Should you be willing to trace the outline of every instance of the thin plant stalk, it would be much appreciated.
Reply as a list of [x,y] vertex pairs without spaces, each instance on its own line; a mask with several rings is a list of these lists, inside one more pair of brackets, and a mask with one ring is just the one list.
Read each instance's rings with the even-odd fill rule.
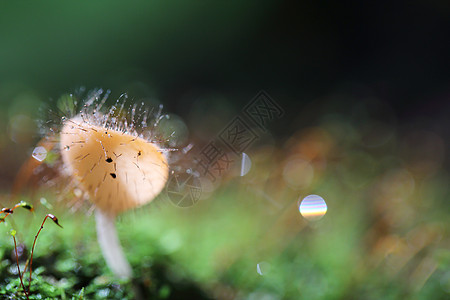
[[29,262],[29,258],[28,258],[25,263],[24,269],[22,273],[22,277],[21,278],[23,278],[23,275],[24,277],[26,271],[28,267]]
[[[55,224],[62,228],[58,221],[58,220],[55,216],[51,214],[47,214],[42,223],[40,228],[35,236],[33,244],[30,258],[29,262],[30,274],[28,292],[25,288],[23,281],[23,275],[25,274],[28,264],[28,259],[21,275],[20,268],[18,257],[17,244],[15,237],[16,231],[12,229],[11,234],[14,241],[16,260],[18,271],[18,273],[22,287],[26,296],[27,300],[29,299],[29,293],[31,289],[32,273],[32,260],[34,252],[35,245],[38,237],[47,219],[47,218],[51,218]],[[5,212],[5,216],[0,218],[0,223],[5,221],[5,219],[8,215],[12,214],[17,207],[22,207],[32,211],[34,210],[33,206],[23,201],[15,205],[12,209],[8,208],[3,208],[0,212],[0,214]]]
[[21,284],[22,287],[26,296],[27,300],[29,299],[27,290],[26,290],[24,285],[23,282],[20,270],[19,262],[18,257],[17,246],[15,237],[13,234],[12,238],[13,237],[15,249],[15,253],[17,266],[19,276]]
[[63,226],[59,225],[58,220],[55,216],[51,214],[47,214],[42,223],[40,228],[35,236],[31,252],[29,267],[29,274],[30,272],[29,280],[29,284],[28,291],[30,291],[32,278],[32,263],[35,245],[38,237],[40,233],[43,228],[45,221],[46,223],[47,218],[51,218],[58,226],[62,228],[62,227]]
[[[18,207],[22,207],[27,209],[31,211],[32,213],[34,210],[34,209],[32,205],[27,203],[23,201],[22,201],[18,203],[11,209],[9,208],[4,208],[0,211],[0,215],[2,213],[6,214],[4,216],[0,218],[0,223],[5,222],[6,217],[7,217],[14,212],[14,210]],[[13,220],[11,220],[12,227],[14,228],[15,226],[15,224]]]

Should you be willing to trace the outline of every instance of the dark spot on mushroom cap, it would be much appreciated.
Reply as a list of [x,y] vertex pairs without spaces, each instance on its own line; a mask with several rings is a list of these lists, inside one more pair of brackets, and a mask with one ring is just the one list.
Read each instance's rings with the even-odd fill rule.
[[110,173],[111,177],[115,179],[117,177],[115,173]]
[[138,155],[139,156],[143,153],[139,150]]
[[113,161],[112,158],[108,157],[106,160],[106,162],[111,163]]

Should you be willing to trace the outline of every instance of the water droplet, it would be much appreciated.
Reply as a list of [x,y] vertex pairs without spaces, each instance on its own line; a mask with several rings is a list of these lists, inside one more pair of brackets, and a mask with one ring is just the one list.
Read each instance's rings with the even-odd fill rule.
[[251,167],[252,164],[250,159],[248,155],[247,154],[243,152],[242,155],[241,163],[240,176],[244,176],[250,171]]
[[302,201],[299,207],[300,212],[303,217],[310,221],[316,221],[320,219],[325,215],[327,211],[327,207],[326,203],[323,198],[317,195],[307,195]]
[[258,274],[262,276],[267,274],[270,270],[271,266],[268,262],[262,261],[263,262],[259,262],[256,267],[257,271]]
[[33,158],[40,162],[41,162],[45,159],[47,155],[47,151],[44,147],[40,146],[39,146],[35,148],[34,149],[32,155]]

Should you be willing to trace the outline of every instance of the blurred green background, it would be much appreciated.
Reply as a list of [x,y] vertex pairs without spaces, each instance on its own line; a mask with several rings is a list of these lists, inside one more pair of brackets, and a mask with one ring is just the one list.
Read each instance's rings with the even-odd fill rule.
[[[132,100],[153,106],[161,103],[172,118],[160,126],[175,129],[178,148],[194,143],[194,154],[222,131],[262,89],[284,110],[284,115],[268,123],[266,132],[254,126],[259,139],[246,151],[252,165],[246,176],[236,176],[241,160],[234,156],[233,170],[203,186],[203,199],[189,209],[172,206],[165,193],[148,207],[123,216],[119,223],[120,236],[131,262],[140,278],[134,286],[127,283],[115,284],[102,259],[95,238],[93,217],[89,215],[89,205],[56,202],[57,187],[35,188],[19,196],[37,207],[32,220],[26,211],[17,211],[3,228],[0,246],[3,253],[1,287],[3,295],[13,295],[19,288],[10,252],[14,249],[8,232],[13,225],[27,252],[45,213],[56,213],[64,227],[63,231],[48,223],[39,240],[34,268],[42,267],[42,281],[34,284],[43,297],[70,298],[85,288],[87,298],[132,298],[137,285],[147,297],[179,299],[447,299],[450,293],[449,208],[449,162],[448,157],[450,97],[448,47],[450,5],[445,1],[414,1],[407,4],[386,3],[258,1],[90,2],[46,2],[34,3],[0,3],[0,190],[3,208],[15,205],[10,193],[18,173],[40,139],[39,110],[53,105],[61,95],[74,92],[81,87],[111,89],[111,102],[126,91]],[[329,210],[321,220],[309,222],[298,212],[298,202],[311,193],[324,197]],[[194,159],[188,154],[171,167],[188,166]],[[41,197],[54,206],[42,205]]]

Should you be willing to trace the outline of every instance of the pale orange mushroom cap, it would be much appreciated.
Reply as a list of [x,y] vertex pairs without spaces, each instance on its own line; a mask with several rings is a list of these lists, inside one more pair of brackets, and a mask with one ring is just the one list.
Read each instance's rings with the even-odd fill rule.
[[118,131],[87,123],[81,117],[77,116],[64,122],[60,137],[61,152],[64,164],[72,175],[79,183],[81,188],[88,193],[92,202],[105,213],[114,216],[126,210],[141,206],[153,200],[163,189],[168,178],[169,170],[167,160],[165,156],[157,145],[142,138]]

